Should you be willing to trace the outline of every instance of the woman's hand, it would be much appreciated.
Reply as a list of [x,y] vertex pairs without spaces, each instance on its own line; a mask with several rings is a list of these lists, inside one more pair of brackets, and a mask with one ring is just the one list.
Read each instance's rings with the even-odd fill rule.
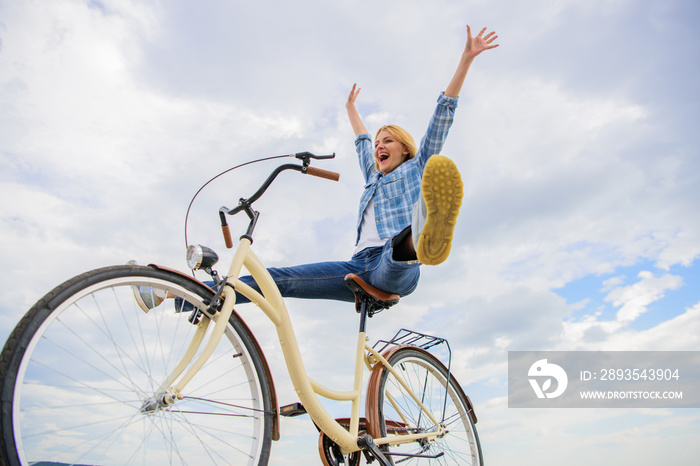
[[354,83],[349,95],[345,105],[350,122],[356,137],[358,135],[368,133],[362,122],[360,115],[355,106],[355,101],[360,92],[361,88],[358,88],[356,83]]
[[498,44],[492,44],[498,37],[493,31],[483,36],[487,28],[483,28],[476,37],[473,37],[469,25],[467,25],[467,42],[458,66],[452,79],[445,90],[445,95],[451,97],[457,97],[462,89],[463,84],[474,58],[484,51],[498,47]]
[[483,35],[487,28],[485,27],[480,31],[476,37],[472,37],[470,26],[467,24],[467,42],[465,47],[464,54],[472,58],[473,58],[480,54],[481,52],[498,47],[499,44],[492,44],[498,37],[493,30],[485,36]]
[[346,108],[350,107],[354,107],[354,104],[356,99],[360,92],[361,88],[358,88],[356,83],[354,83],[352,88],[347,100],[346,104]]

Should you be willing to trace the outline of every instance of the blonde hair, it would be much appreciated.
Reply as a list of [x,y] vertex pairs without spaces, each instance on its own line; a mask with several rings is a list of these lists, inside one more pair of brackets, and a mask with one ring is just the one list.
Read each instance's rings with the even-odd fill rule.
[[[396,125],[384,125],[378,130],[375,136],[375,142],[382,131],[386,131],[389,133],[409,151],[407,158],[407,160],[414,158],[417,152],[417,148],[413,138],[406,130]],[[379,166],[377,162],[375,162],[376,169],[379,170]]]

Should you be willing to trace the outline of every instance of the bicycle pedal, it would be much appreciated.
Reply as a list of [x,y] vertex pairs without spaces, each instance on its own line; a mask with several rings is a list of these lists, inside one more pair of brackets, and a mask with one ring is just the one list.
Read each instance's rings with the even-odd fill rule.
[[280,415],[286,417],[294,417],[302,415],[307,413],[307,412],[301,402],[297,402],[281,407],[280,410]]

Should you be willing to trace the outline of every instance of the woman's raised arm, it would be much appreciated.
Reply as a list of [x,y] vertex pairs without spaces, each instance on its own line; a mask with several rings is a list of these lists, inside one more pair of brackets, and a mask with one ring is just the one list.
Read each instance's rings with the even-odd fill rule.
[[483,36],[487,28],[483,28],[476,37],[472,37],[472,34],[469,25],[467,25],[467,41],[458,66],[452,79],[445,91],[445,95],[449,97],[457,97],[461,90],[469,69],[475,57],[479,55],[483,51],[492,49],[499,46],[493,43],[498,37],[493,31]]
[[356,137],[360,135],[368,132],[363,123],[354,103],[361,89],[357,88],[357,84],[353,84],[353,86],[347,100],[346,105],[347,114]]

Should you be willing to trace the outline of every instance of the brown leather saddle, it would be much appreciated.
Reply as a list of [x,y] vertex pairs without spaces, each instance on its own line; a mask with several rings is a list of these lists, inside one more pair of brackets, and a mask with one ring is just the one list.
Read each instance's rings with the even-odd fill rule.
[[370,285],[354,274],[347,274],[344,279],[345,283],[355,296],[355,306],[358,313],[362,311],[362,303],[365,302],[368,318],[376,313],[389,308],[399,302],[400,294],[391,293],[381,290]]

